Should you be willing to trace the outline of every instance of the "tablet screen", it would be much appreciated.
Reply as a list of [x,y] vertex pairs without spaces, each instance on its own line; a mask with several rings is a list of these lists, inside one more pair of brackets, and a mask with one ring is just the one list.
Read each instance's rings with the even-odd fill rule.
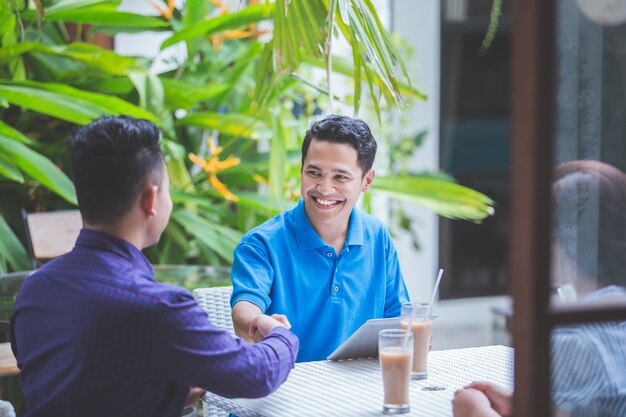
[[391,328],[400,328],[400,317],[394,318],[372,319],[367,321],[360,327],[333,352],[326,359],[333,361],[339,360],[365,358],[378,356],[378,335],[380,330]]

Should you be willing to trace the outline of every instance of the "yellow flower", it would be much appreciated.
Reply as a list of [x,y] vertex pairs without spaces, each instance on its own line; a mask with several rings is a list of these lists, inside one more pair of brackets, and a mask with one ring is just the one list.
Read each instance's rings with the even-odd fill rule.
[[208,36],[208,40],[212,42],[214,49],[220,49],[222,43],[227,40],[243,39],[247,38],[256,37],[270,32],[270,30],[255,30],[257,29],[247,30],[238,29],[234,30],[227,30],[218,35],[214,35]]
[[174,4],[174,0],[167,0],[167,8],[164,8],[157,4],[151,0],[148,0],[148,1],[152,7],[156,9],[166,20],[171,20],[173,16]]
[[215,0],[210,0],[210,1],[219,11],[221,15],[227,14],[229,11],[229,9],[227,5],[225,5],[223,1]]
[[237,165],[240,163],[240,159],[232,156],[230,156],[223,160],[219,160],[219,154],[223,151],[223,147],[216,147],[212,139],[208,139],[208,144],[212,156],[205,159],[195,154],[191,153],[188,154],[189,159],[205,171],[209,175],[208,182],[216,191],[226,199],[230,201],[237,201],[238,197],[231,193],[227,188],[218,178],[216,174],[219,172]]

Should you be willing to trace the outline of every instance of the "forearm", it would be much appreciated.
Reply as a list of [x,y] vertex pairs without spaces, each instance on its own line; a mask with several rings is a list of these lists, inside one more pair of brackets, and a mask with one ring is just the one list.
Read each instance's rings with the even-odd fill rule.
[[299,340],[294,334],[281,326],[275,329],[261,342],[254,344],[249,344],[245,346],[246,353],[241,355],[248,358],[244,361],[238,361],[242,366],[231,370],[229,378],[240,382],[224,390],[220,395],[227,397],[235,397],[254,398],[266,396],[277,389],[287,378],[296,360],[299,347]]
[[171,332],[164,333],[156,350],[155,362],[167,378],[185,386],[200,387],[226,397],[256,398],[264,396],[275,390],[287,377],[295,362],[299,345],[297,337],[282,326],[272,329],[260,343],[249,344],[240,339],[236,339],[224,331],[217,330],[204,316],[202,323],[198,316],[198,321]]
[[249,335],[250,323],[256,317],[262,314],[261,309],[256,305],[247,301],[240,301],[235,304],[231,313],[236,335],[250,343],[253,343],[253,337]]

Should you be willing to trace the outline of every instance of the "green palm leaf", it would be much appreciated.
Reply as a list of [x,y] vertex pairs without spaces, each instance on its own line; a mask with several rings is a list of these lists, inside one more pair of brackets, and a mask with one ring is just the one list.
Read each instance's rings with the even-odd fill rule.
[[161,50],[182,41],[187,41],[202,36],[208,36],[222,31],[236,29],[246,25],[254,23],[271,18],[274,13],[274,3],[269,6],[263,5],[258,5],[247,7],[245,9],[217,17],[201,21],[190,26],[176,33],[171,37],[165,40],[161,46]]
[[[52,6],[45,9],[44,21],[57,21],[96,25],[105,25],[109,27],[115,27],[117,31],[121,31],[125,28],[132,31],[139,30],[162,30],[169,29],[169,23],[160,17],[154,16],[149,16],[133,13],[114,10],[118,7],[120,2],[96,2],[74,1],[63,0]],[[27,21],[33,21],[37,19],[37,15],[34,9],[21,14],[22,18]],[[100,3],[98,4],[87,4],[89,3]]]
[[13,270],[26,270],[30,268],[30,263],[28,255],[24,247],[1,215],[0,217],[0,259],[6,261]]
[[178,120],[176,126],[198,126],[219,131],[224,134],[242,137],[255,140],[264,139],[268,139],[272,136],[270,130],[266,124],[260,120],[243,114],[230,113],[224,114],[213,112],[196,112]]
[[316,57],[323,57],[325,39],[327,38],[326,9],[323,3],[319,0],[307,1],[298,0],[291,2],[281,1],[277,2],[277,9],[274,19],[274,34],[273,41],[276,70],[282,73],[291,73],[299,66],[302,53]]
[[11,104],[74,123],[81,124],[85,124],[107,113],[90,103],[60,94],[47,91],[37,88],[29,87],[13,83],[12,85],[8,84],[0,84],[0,96],[7,100]]
[[9,138],[14,139],[22,143],[29,145],[33,143],[31,139],[27,137],[17,130],[1,121],[0,122],[0,134]]
[[466,187],[453,183],[430,177],[377,177],[372,184],[372,191],[383,193],[395,199],[414,203],[425,207],[442,216],[453,219],[462,219],[478,222],[494,213],[493,202],[490,198],[483,194]]
[[3,176],[8,179],[15,182],[21,183],[25,182],[23,176],[16,164],[6,155],[0,152],[0,176]]
[[0,134],[0,151],[7,156],[25,173],[72,204],[77,204],[73,183],[61,170],[48,159],[42,155],[32,150],[23,144],[10,138]]
[[165,93],[166,106],[173,109],[189,109],[197,105],[198,102],[214,98],[219,96],[233,87],[228,83],[212,83],[208,85],[197,85],[178,80],[174,80],[165,78],[161,78]]
[[123,114],[139,118],[148,119],[160,125],[160,120],[150,112],[119,98],[103,94],[89,92],[71,87],[63,84],[28,81],[17,83],[5,81],[0,81],[0,95],[12,104],[78,124],[85,124],[101,116],[110,114],[114,115]]
[[[351,62],[347,58],[340,56],[332,56],[332,71],[339,74],[354,78],[354,80],[361,79],[360,75],[356,75],[358,65],[355,65],[355,61]],[[426,100],[428,96],[416,88],[405,82],[398,81],[398,85],[400,94],[406,96],[411,96],[420,100]],[[306,56],[302,58],[304,63],[320,68],[324,68],[325,66],[324,61]],[[367,63],[362,63],[361,68],[369,68]],[[376,81],[379,88],[381,87],[380,81]]]
[[203,244],[215,252],[229,263],[233,262],[233,252],[236,245],[243,235],[238,231],[208,220],[186,209],[177,209],[172,214],[172,219]]

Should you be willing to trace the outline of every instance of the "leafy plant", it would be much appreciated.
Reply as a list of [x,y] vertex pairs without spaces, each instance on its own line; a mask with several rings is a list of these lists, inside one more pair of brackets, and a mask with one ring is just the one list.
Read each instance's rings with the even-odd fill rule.
[[[425,96],[412,86],[402,63],[370,0],[296,0],[258,3],[254,1],[230,11],[221,1],[188,0],[177,8],[172,1],[157,3],[158,16],[146,16],[117,10],[121,0],[72,0],[48,1],[0,0],[0,271],[26,269],[30,265],[23,244],[20,210],[51,210],[75,206],[76,200],[69,174],[66,140],[72,129],[104,115],[125,114],[154,121],[163,130],[163,147],[173,187],[174,212],[159,246],[148,253],[154,263],[230,264],[234,245],[248,229],[290,205],[298,198],[299,154],[300,142],[312,118],[336,101],[332,81],[337,73],[350,78],[354,86],[351,97],[338,97],[357,111],[365,100],[379,112]],[[423,176],[377,177],[374,191],[421,204],[447,217],[478,221],[491,213],[491,200],[479,193],[444,180]],[[94,34],[142,33],[166,30],[170,35],[160,47],[175,46],[186,51],[184,58],[169,58],[170,70],[157,74],[150,70],[156,58],[126,57],[88,42]],[[333,55],[333,41],[343,35],[353,49],[350,59]],[[314,75],[322,68],[327,77]],[[74,27],[74,38],[67,27]],[[325,84],[310,80],[325,79]]]

